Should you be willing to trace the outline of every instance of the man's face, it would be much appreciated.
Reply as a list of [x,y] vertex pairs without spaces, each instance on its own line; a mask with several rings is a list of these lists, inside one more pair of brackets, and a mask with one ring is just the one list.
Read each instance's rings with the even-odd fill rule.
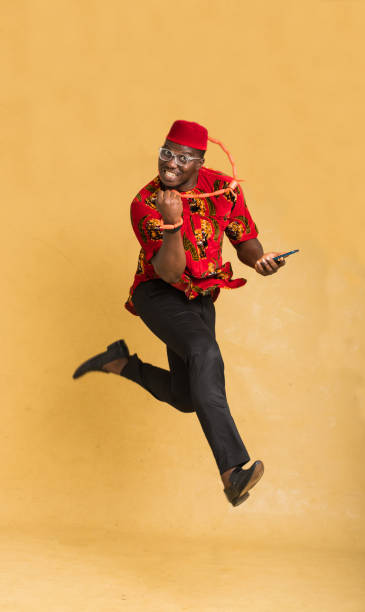
[[[169,161],[164,161],[159,158],[158,165],[160,181],[169,189],[175,189],[179,191],[187,191],[194,188],[196,184],[200,167],[202,166],[204,161],[203,158],[195,159],[184,165],[177,165],[175,157]],[[166,140],[163,147],[168,149],[174,154],[185,154],[195,158],[199,158],[200,153],[195,149]]]

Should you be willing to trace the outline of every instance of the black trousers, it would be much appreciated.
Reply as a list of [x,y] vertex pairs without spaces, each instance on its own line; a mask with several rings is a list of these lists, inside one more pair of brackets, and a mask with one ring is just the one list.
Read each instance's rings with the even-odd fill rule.
[[142,362],[136,354],[132,355],[122,372],[123,376],[139,384],[156,398],[183,412],[196,412],[198,418],[216,461],[220,474],[232,467],[245,465],[251,459],[236,427],[228,406],[225,389],[224,366],[219,347],[215,338],[215,306],[210,296],[201,296],[189,301],[183,293],[160,279],[142,282],[136,289],[132,298],[137,312],[149,329],[166,344],[170,371]]

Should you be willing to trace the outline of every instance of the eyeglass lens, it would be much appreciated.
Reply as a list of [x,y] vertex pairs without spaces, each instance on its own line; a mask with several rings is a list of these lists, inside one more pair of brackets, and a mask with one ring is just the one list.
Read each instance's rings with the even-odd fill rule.
[[160,156],[163,161],[169,161],[173,158],[175,158],[178,165],[184,165],[188,163],[190,158],[187,156],[183,154],[174,155],[170,150],[165,148],[161,148],[160,152]]

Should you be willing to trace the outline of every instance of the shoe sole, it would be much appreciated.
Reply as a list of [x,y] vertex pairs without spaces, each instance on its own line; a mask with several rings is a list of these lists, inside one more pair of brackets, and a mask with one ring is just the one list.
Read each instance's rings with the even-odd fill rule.
[[248,498],[250,494],[248,492],[243,495],[240,496],[231,504],[235,507],[241,504],[248,499]]
[[260,461],[256,461],[255,468],[250,478],[245,487],[241,491],[239,496],[232,504],[233,506],[237,506],[241,504],[246,501],[249,496],[248,490],[254,487],[261,478],[264,472],[264,464]]

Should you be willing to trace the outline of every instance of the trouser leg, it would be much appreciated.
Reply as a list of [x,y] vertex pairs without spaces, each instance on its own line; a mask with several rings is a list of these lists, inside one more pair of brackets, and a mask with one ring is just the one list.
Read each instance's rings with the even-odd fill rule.
[[[214,306],[210,297],[188,301],[183,293],[160,280],[140,284],[132,298],[137,311],[143,321],[183,362],[187,370],[189,390],[192,402],[205,435],[214,455],[219,470],[221,474],[230,468],[237,465],[243,466],[250,458],[236,427],[228,406],[225,390],[224,366],[220,351],[214,336]],[[151,377],[149,390],[155,397],[156,387]]]
[[145,389],[157,399],[167,403],[182,412],[194,412],[195,408],[193,406],[190,394],[188,374],[186,366],[182,359],[167,347],[167,354],[169,362],[170,371],[158,367],[142,361],[137,354],[131,355],[126,366],[123,368],[122,375],[130,380],[134,381]]

